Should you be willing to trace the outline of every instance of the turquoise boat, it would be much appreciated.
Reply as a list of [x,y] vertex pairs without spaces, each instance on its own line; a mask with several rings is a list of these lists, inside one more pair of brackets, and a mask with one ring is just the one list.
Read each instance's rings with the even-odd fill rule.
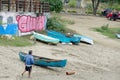
[[[65,67],[67,62],[67,59],[59,60],[47,58],[37,56],[33,55],[34,59],[34,65],[45,67]],[[19,53],[20,60],[24,62],[25,57],[27,54],[28,53],[20,52]]]
[[81,42],[83,42],[93,45],[91,44],[95,44],[94,43],[93,39],[89,37],[76,34],[73,35],[73,36],[81,38]]
[[59,42],[60,40],[49,36],[38,33],[34,32],[33,33],[34,38],[39,40],[43,42],[54,44],[60,43]]
[[69,36],[66,35],[62,33],[55,31],[52,30],[48,30],[46,31],[48,36],[59,39],[61,43],[69,43],[78,44],[80,42],[80,38],[79,37]]

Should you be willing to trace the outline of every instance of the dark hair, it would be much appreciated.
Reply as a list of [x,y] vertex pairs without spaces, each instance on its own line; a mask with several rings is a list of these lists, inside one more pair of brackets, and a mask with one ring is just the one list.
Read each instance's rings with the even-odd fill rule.
[[29,54],[32,54],[32,50],[29,50]]

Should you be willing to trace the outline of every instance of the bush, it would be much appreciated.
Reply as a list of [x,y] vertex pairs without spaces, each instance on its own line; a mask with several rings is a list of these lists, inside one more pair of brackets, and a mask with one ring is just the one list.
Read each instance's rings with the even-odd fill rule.
[[70,0],[70,2],[68,4],[69,7],[76,7],[76,1],[74,0]]
[[75,23],[74,21],[70,20],[62,19],[60,15],[56,13],[51,14],[53,15],[55,15],[47,20],[46,29],[50,30],[54,30],[59,32],[66,33],[66,31],[70,31],[65,27],[66,24],[70,24],[71,25]]
[[117,3],[116,3],[111,6],[109,7],[112,9],[120,10],[120,5]]
[[88,4],[86,9],[86,13],[89,14],[93,14],[92,4]]
[[53,18],[49,18],[47,21],[47,25],[46,25],[48,30],[53,30],[61,32],[65,32],[65,29],[64,24],[60,21],[61,20],[56,17],[51,17]]
[[109,31],[108,25],[109,26],[108,24],[101,26],[101,28],[97,28],[96,31],[101,32],[105,32]]
[[102,28],[100,29],[104,30],[108,30],[108,26],[110,25],[107,24],[100,27]]
[[42,1],[49,2],[50,6],[50,11],[54,11],[58,13],[62,11],[63,7],[63,4],[61,0],[44,0]]

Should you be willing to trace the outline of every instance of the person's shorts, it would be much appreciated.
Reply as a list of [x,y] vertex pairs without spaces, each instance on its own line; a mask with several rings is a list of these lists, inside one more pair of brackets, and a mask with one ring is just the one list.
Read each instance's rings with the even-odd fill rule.
[[32,70],[32,66],[26,66],[25,69],[27,71],[31,71]]

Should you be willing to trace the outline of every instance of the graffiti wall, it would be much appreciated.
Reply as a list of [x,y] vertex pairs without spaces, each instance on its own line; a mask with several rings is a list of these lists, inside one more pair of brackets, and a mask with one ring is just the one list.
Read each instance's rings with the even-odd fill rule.
[[46,17],[44,16],[34,17],[23,15],[22,16],[18,15],[16,18],[16,19],[18,23],[18,27],[21,32],[28,32],[32,31],[36,30],[34,31],[39,30],[43,30],[44,29],[44,25],[47,23],[45,21]]
[[9,34],[13,35],[17,34],[18,28],[15,17],[14,18],[15,14],[16,13],[9,13],[5,12],[7,13],[3,12],[0,12],[0,35]]
[[8,34],[12,35],[16,35],[21,36],[23,34],[27,34],[31,32],[32,31],[36,31],[40,30],[38,31],[45,29],[46,24],[47,20],[46,16],[43,16],[35,17],[35,14],[29,14],[31,13],[27,14],[21,14],[9,12],[5,13],[6,12],[1,12],[0,15],[0,35]]

